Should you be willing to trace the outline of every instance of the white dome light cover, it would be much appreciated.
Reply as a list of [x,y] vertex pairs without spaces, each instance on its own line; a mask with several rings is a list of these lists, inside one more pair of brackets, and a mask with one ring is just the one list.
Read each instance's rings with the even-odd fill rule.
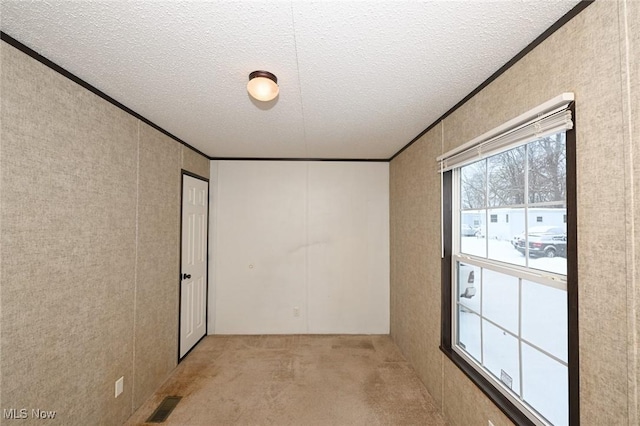
[[273,74],[267,71],[258,70],[250,73],[249,77],[249,81],[247,85],[247,91],[254,99],[265,102],[275,99],[279,93],[279,87],[277,83],[277,77]]

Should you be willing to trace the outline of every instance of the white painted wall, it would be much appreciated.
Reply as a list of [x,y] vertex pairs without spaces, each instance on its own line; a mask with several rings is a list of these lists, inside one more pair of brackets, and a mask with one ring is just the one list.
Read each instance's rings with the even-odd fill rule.
[[211,213],[209,333],[221,334],[336,333],[389,333],[389,210],[388,163],[356,162],[212,161],[211,172]]

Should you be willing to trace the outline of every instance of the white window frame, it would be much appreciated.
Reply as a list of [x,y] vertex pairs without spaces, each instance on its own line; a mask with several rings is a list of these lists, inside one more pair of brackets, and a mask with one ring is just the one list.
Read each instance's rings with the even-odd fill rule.
[[[461,184],[460,168],[454,168],[453,172],[452,193],[452,210],[454,214],[452,220],[451,290],[451,325],[452,349],[470,364],[499,390],[535,424],[541,426],[547,426],[552,425],[544,417],[536,412],[535,408],[525,402],[490,373],[487,368],[472,357],[456,343],[459,341],[458,330],[458,305],[464,305],[458,301],[458,263],[470,265],[507,275],[518,279],[518,295],[519,300],[518,313],[518,323],[521,324],[522,308],[522,280],[567,291],[567,276],[547,271],[539,270],[526,266],[517,265],[474,255],[462,253],[460,245],[461,239],[460,229],[461,207],[461,196],[460,192]],[[520,331],[516,334],[491,320],[483,315],[481,302],[480,312],[475,312],[481,319],[486,321],[510,335],[518,341],[519,353],[519,380],[520,388],[517,393],[522,394],[523,387],[522,372],[522,343],[527,344],[553,360],[568,368],[568,362],[557,357],[544,349],[522,337]],[[484,210],[488,217],[490,208],[486,206],[477,210]],[[526,258],[529,258],[528,251],[529,245],[525,243]],[[482,285],[482,273],[475,280]],[[525,228],[529,228],[526,219]],[[484,339],[480,336],[481,344]]]

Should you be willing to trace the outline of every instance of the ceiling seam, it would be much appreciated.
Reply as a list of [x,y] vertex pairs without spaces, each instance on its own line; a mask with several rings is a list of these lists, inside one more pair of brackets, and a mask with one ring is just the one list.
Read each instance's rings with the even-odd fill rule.
[[295,22],[294,13],[294,7],[293,0],[291,0],[290,4],[291,18],[292,30],[293,34],[294,48],[296,63],[296,68],[298,83],[298,90],[300,98],[301,117],[302,121],[303,133],[303,140],[305,156],[308,156],[308,148],[306,134],[306,124],[304,110],[304,105],[302,91],[302,86],[300,76],[300,72],[297,43]]

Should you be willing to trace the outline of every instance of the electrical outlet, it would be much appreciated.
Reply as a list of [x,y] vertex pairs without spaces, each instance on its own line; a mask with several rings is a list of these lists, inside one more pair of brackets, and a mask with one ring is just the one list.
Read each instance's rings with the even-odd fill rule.
[[124,377],[120,377],[115,383],[115,395],[116,399],[123,391],[124,383]]
[[294,307],[293,309],[293,313],[294,317],[299,317],[300,315],[300,308],[298,307]]

